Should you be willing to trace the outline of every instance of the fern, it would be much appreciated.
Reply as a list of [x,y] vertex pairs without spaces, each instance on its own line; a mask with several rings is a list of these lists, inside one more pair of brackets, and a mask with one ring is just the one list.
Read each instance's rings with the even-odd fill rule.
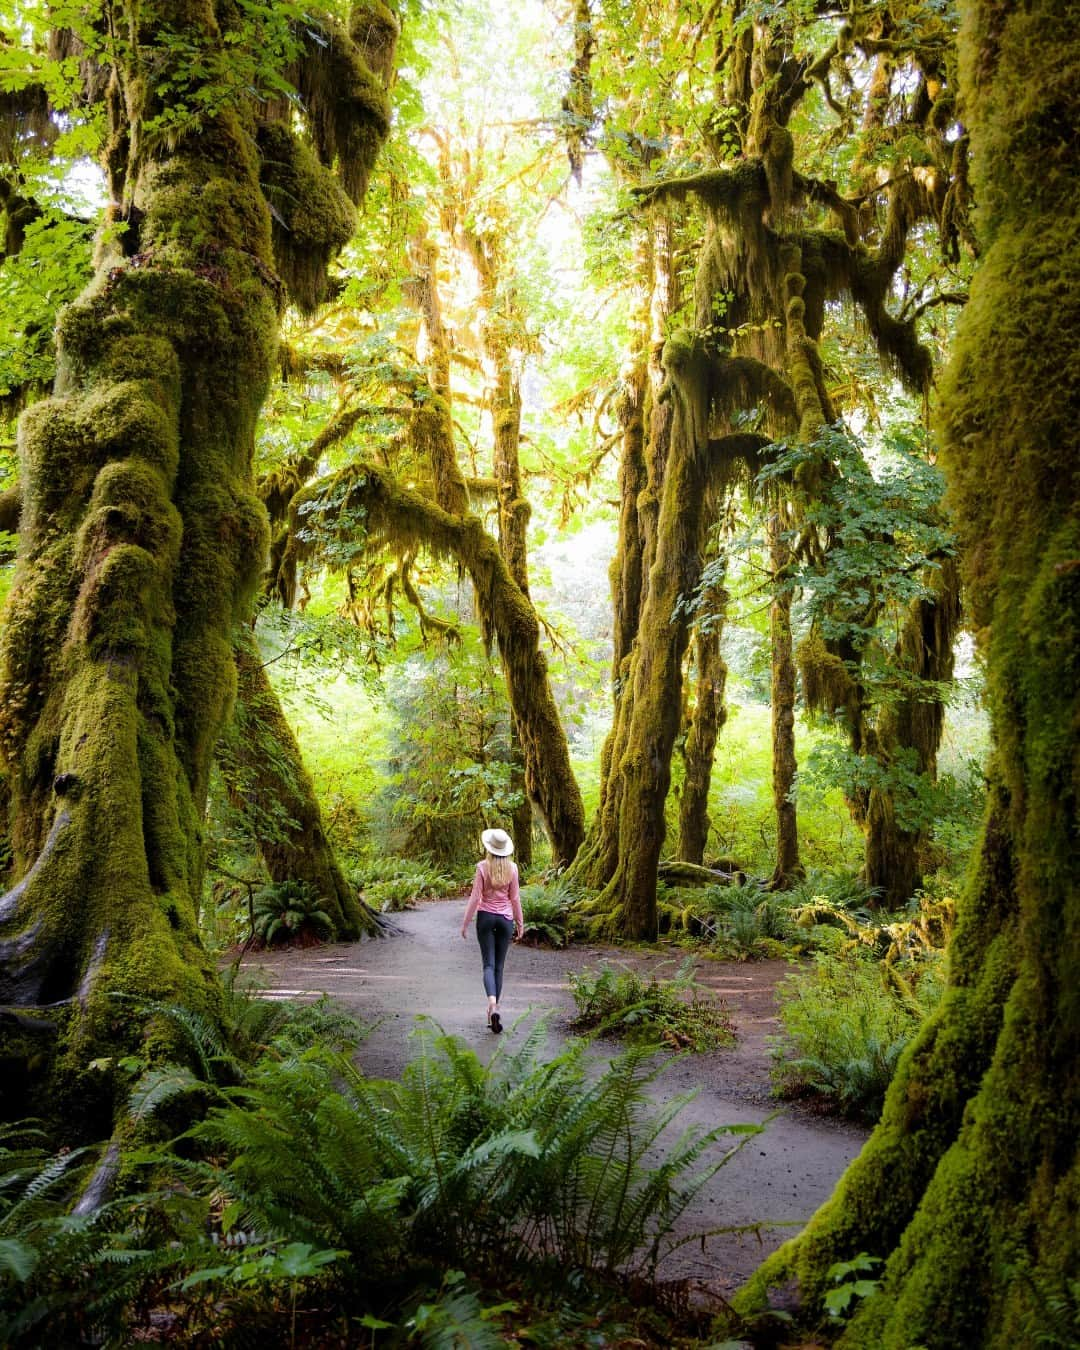
[[268,947],[279,939],[292,939],[308,934],[324,939],[333,939],[334,926],[326,911],[321,908],[322,900],[307,883],[289,880],[265,886],[255,894],[253,906],[255,934]]
[[218,1167],[175,1160],[185,1181],[224,1196],[231,1221],[249,1224],[261,1240],[316,1242],[348,1251],[352,1278],[382,1288],[399,1286],[407,1271],[457,1260],[479,1274],[525,1273],[539,1264],[589,1269],[609,1275],[630,1270],[653,1273],[687,1204],[729,1155],[728,1150],[699,1167],[726,1131],[691,1132],[654,1168],[644,1160],[687,1102],[680,1096],[657,1111],[647,1092],[663,1063],[645,1046],[629,1050],[592,1082],[584,1045],[576,1045],[553,1061],[543,1057],[543,1036],[533,1034],[516,1054],[497,1054],[486,1068],[463,1043],[424,1021],[417,1031],[417,1052],[398,1083],[367,1079],[345,1058],[314,1047],[290,1062],[264,1061],[241,1088],[232,1088],[185,1137],[225,1161]]

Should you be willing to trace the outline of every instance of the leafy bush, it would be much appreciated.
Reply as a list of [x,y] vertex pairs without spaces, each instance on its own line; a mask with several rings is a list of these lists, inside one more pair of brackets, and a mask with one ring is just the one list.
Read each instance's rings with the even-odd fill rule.
[[424,859],[412,860],[392,857],[365,860],[354,868],[350,878],[362,893],[367,904],[380,912],[394,912],[410,908],[416,900],[443,896],[459,888],[452,877],[436,869]]
[[867,917],[880,892],[877,888],[868,887],[862,880],[858,869],[851,868],[829,871],[810,869],[804,878],[784,893],[791,909],[820,902]]
[[156,1271],[170,1262],[170,1253],[140,1241],[134,1216],[147,1213],[141,1196],[103,1204],[83,1214],[74,1205],[97,1159],[97,1149],[51,1151],[37,1121],[0,1128],[0,1345],[36,1350],[41,1345],[130,1344],[126,1334],[139,1293],[153,1281]]
[[734,1041],[734,1028],[721,1000],[700,994],[686,961],[671,980],[658,980],[653,974],[647,979],[633,970],[618,971],[608,963],[569,974],[568,981],[578,1010],[573,1025],[580,1029],[593,1029],[643,1042],[659,1042],[675,1048],[703,1051],[731,1045]]
[[215,1106],[187,1136],[223,1162],[188,1164],[177,1155],[174,1165],[193,1187],[226,1196],[231,1223],[261,1236],[346,1249],[353,1279],[383,1290],[426,1263],[455,1262],[502,1279],[548,1261],[553,1268],[650,1274],[672,1241],[672,1226],[719,1162],[691,1172],[724,1130],[687,1134],[657,1169],[644,1166],[644,1155],[687,1102],[682,1096],[654,1113],[646,1089],[658,1071],[648,1048],[628,1051],[592,1084],[587,1084],[585,1048],[578,1044],[553,1061],[543,1060],[544,1029],[537,1029],[516,1054],[496,1056],[488,1068],[460,1041],[422,1024],[417,1055],[399,1083],[368,1080],[345,1058],[314,1048],[285,1062],[264,1060],[226,1104]]
[[571,908],[578,897],[577,892],[559,876],[549,881],[532,883],[521,887],[520,898],[524,923],[524,940],[534,944],[560,948],[566,945],[570,938]]
[[702,894],[701,907],[707,917],[712,920],[716,941],[726,954],[742,957],[758,954],[773,954],[767,943],[784,942],[794,934],[785,898],[768,893],[761,884],[752,880],[737,885],[708,887]]
[[[580,1041],[553,1061],[544,1057],[545,1029],[538,1025],[516,1053],[498,1052],[487,1067],[461,1042],[422,1022],[417,1053],[399,1083],[366,1079],[351,1060],[290,1023],[251,1067],[229,1056],[228,1039],[215,1047],[193,1026],[203,1051],[188,1077],[203,1082],[210,1105],[202,1118],[169,1146],[144,1150],[126,1161],[129,1177],[143,1167],[153,1186],[82,1216],[70,1211],[96,1155],[50,1154],[36,1137],[0,1136],[0,1341],[16,1350],[38,1346],[47,1327],[51,1343],[126,1345],[142,1338],[153,1310],[169,1339],[189,1344],[233,1344],[256,1332],[266,1345],[319,1343],[332,1322],[335,1345],[362,1328],[413,1344],[501,1344],[499,1319],[516,1305],[490,1305],[485,1290],[557,1290],[564,1307],[554,1321],[618,1297],[626,1278],[654,1281],[659,1260],[685,1240],[674,1230],[702,1187],[758,1126],[687,1130],[654,1167],[646,1162],[692,1093],[654,1108],[648,1089],[662,1067],[650,1048],[632,1048],[597,1075]],[[147,1073],[132,1098],[141,1119],[164,1104],[168,1092],[151,1102],[152,1074]]]
[[333,939],[334,927],[328,914],[321,908],[322,900],[308,883],[291,880],[262,887],[254,896],[255,935],[268,947],[277,942],[293,941],[305,939]]
[[927,955],[922,962],[901,966],[873,961],[851,951],[844,956],[817,953],[811,966],[787,976],[778,987],[779,1009],[784,1035],[774,1040],[774,1085],[779,1095],[815,1094],[846,1114],[869,1120],[876,1119],[901,1052],[940,997],[943,984],[943,960],[939,954]]
[[424,651],[385,669],[383,694],[390,716],[384,783],[373,804],[372,832],[385,851],[411,856],[427,855],[440,865],[453,867],[460,858],[474,855],[482,828],[493,819],[509,819],[522,799],[512,771],[509,707],[503,680],[495,674],[479,637],[464,626],[455,646]]

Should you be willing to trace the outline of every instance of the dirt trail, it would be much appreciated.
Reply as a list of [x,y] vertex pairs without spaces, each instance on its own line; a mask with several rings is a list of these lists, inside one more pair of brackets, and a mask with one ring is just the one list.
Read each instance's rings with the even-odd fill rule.
[[[860,1150],[866,1131],[778,1104],[769,1095],[767,1036],[778,1030],[773,987],[787,968],[785,962],[725,963],[699,960],[696,978],[724,998],[738,1031],[735,1049],[676,1059],[655,1085],[658,1101],[695,1087],[701,1091],[680,1118],[682,1125],[758,1123],[776,1111],[776,1117],[716,1175],[685,1222],[693,1230],[763,1221],[786,1225],[753,1237],[722,1236],[683,1248],[664,1275],[699,1280],[723,1293],[729,1291],[826,1199],[847,1163]],[[502,1006],[507,1032],[496,1038],[486,1028],[476,937],[460,938],[464,900],[432,902],[395,917],[402,932],[388,941],[249,954],[243,969],[262,972],[270,995],[311,998],[325,992],[367,1020],[381,1019],[357,1056],[365,1071],[377,1077],[396,1077],[410,1057],[409,1037],[416,1015],[424,1013],[475,1048],[486,1061],[502,1041],[512,1045],[539,1014],[550,1011],[551,1050],[555,1054],[565,1042],[574,1005],[566,985],[566,972],[607,959],[647,971],[661,967],[670,975],[678,963],[671,956],[581,945],[562,952],[515,946],[508,956]]]

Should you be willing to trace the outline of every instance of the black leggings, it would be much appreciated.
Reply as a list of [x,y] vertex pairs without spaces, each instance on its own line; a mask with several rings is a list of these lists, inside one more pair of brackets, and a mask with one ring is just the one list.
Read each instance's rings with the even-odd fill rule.
[[501,995],[504,962],[514,934],[514,924],[512,920],[502,915],[479,910],[476,919],[476,930],[482,956],[484,989],[487,995],[498,999]]

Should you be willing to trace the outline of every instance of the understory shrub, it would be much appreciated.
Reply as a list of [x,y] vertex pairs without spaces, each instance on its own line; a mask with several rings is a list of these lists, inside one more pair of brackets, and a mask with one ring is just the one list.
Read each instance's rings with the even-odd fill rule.
[[551,880],[531,883],[520,887],[520,900],[524,923],[523,940],[531,944],[561,948],[570,941],[572,919],[571,910],[578,897],[578,892],[561,877],[556,877]]
[[[702,1187],[759,1126],[692,1128],[670,1143],[666,1134],[692,1093],[654,1107],[647,1093],[663,1064],[648,1047],[631,1048],[597,1075],[583,1042],[548,1060],[542,1024],[512,1053],[500,1049],[486,1066],[460,1041],[421,1021],[415,1056],[398,1083],[365,1078],[349,1055],[288,1024],[251,1067],[229,1055],[227,1038],[183,1072],[204,1090],[205,1114],[170,1145],[130,1154],[122,1170],[146,1178],[145,1189],[79,1216],[71,1206],[98,1154],[51,1154],[39,1139],[0,1137],[0,1343],[17,1350],[49,1344],[125,1346],[150,1337],[201,1347],[259,1340],[263,1345],[338,1344],[505,1345],[504,1321],[525,1298],[557,1299],[561,1313],[543,1315],[554,1345],[568,1343],[558,1321],[615,1299],[625,1313],[627,1281],[647,1290],[666,1254],[690,1239],[676,1228]],[[165,1069],[146,1072],[132,1095],[133,1108],[143,1122],[167,1100]],[[514,1304],[495,1298],[512,1288]]]
[[416,901],[444,896],[460,891],[461,887],[452,876],[436,868],[426,859],[407,859],[390,856],[363,860],[352,869],[350,879],[357,887],[370,907],[381,912],[395,912],[411,908]]
[[658,979],[654,974],[646,978],[632,969],[618,970],[608,962],[567,975],[577,1010],[572,1026],[581,1030],[596,1030],[638,1042],[657,1042],[676,1049],[688,1049],[699,1052],[730,1046],[735,1040],[734,1028],[722,1001],[702,992],[692,976],[690,959],[682,964],[672,979]]
[[944,980],[944,959],[940,953],[927,953],[920,961],[903,963],[878,962],[853,950],[841,955],[818,952],[810,966],[788,975],[778,986],[779,1012],[784,1034],[773,1041],[773,1085],[779,1096],[815,1095],[842,1113],[868,1120],[876,1119],[901,1052],[939,1000]]
[[755,956],[772,956],[778,954],[782,944],[793,939],[797,932],[790,914],[791,907],[786,895],[769,893],[761,882],[748,880],[740,884],[706,886],[689,906],[696,919],[695,929],[713,941],[721,954],[737,959]]
[[255,893],[253,906],[255,935],[268,948],[276,943],[331,940],[335,934],[333,922],[323,908],[323,900],[308,883],[294,879],[265,886]]

